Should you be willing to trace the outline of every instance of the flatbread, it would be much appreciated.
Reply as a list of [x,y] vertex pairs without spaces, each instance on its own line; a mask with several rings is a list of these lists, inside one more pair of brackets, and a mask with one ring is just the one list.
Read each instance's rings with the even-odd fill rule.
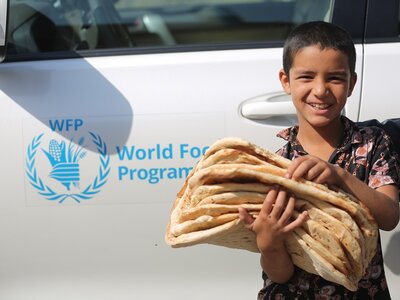
[[270,151],[259,146],[255,144],[244,140],[240,138],[231,137],[227,137],[216,141],[205,153],[203,158],[204,160],[216,152],[221,149],[236,149],[253,155],[262,159],[262,160],[274,165],[282,168],[286,168],[290,165],[291,161]]
[[271,187],[267,185],[260,183],[245,183],[225,182],[225,183],[210,185],[202,185],[200,186],[192,192],[190,201],[192,207],[196,206],[202,200],[208,197],[215,195],[232,192],[251,192],[256,193],[265,194],[269,191]]
[[254,233],[247,229],[239,219],[238,212],[240,206],[246,208],[253,217],[257,218],[268,191],[275,185],[283,187],[295,196],[296,206],[294,216],[305,209],[311,218],[290,234],[285,243],[294,264],[310,273],[318,274],[328,280],[341,284],[350,290],[356,290],[358,284],[376,251],[378,232],[377,225],[366,205],[342,191],[303,179],[296,181],[285,177],[286,169],[292,162],[278,155],[246,141],[235,138],[221,139],[213,144],[188,175],[173,204],[165,238],[167,243],[173,247],[184,247],[204,243],[255,252],[259,252]]
[[214,153],[204,158],[198,163],[196,167],[196,171],[203,169],[216,164],[222,164],[243,163],[255,165],[263,165],[268,163],[257,157],[246,152],[240,150],[234,149],[220,149]]
[[222,225],[231,221],[238,219],[238,213],[226,213],[226,214],[215,216],[206,215],[202,215],[193,220],[188,220],[176,225],[172,230],[171,228],[171,233],[175,236],[179,236],[183,234],[209,229],[217,226]]
[[[303,203],[303,208],[307,211],[310,218],[311,219],[323,226],[330,231],[333,236],[339,240],[342,245],[344,251],[346,251],[348,259],[351,265],[351,267],[356,277],[362,277],[364,273],[366,267],[364,263],[365,254],[365,249],[353,235],[349,228],[348,228],[338,220],[325,212],[319,209],[305,201]],[[302,202],[299,199],[298,202]]]
[[299,197],[306,199],[317,199],[325,201],[342,208],[351,213],[352,216],[359,216],[358,209],[352,202],[347,201],[341,197],[337,197],[336,193],[331,193],[311,185],[306,185],[291,179],[285,178],[283,173],[276,169],[266,165],[258,166],[242,164],[226,164],[219,165],[218,164],[197,171],[188,181],[186,192],[186,196],[190,198],[191,191],[204,184],[218,184],[224,182],[260,182],[267,185],[272,185],[277,184],[282,186],[289,190]]
[[[181,212],[178,217],[177,223],[181,223],[188,220],[192,220],[197,218],[203,215],[215,216],[219,216],[228,213],[237,213],[239,207],[238,205],[210,204],[204,204],[206,205],[198,206],[194,207]],[[239,206],[251,211],[259,211],[263,204],[243,204]]]
[[314,239],[321,237],[320,233],[324,232],[319,227],[315,227],[313,233],[314,237],[307,233],[303,228],[299,227],[294,230],[295,234],[296,234],[312,249],[327,261],[338,270],[338,271],[347,276],[351,275],[351,267],[349,263],[343,252],[343,257],[342,255],[339,243],[338,242],[339,248],[330,248],[331,244],[322,242],[318,239]]
[[254,204],[262,204],[266,197],[266,193],[262,193],[242,191],[236,192],[228,192],[212,195],[204,198],[197,204],[201,206],[208,204],[224,204],[231,205]]
[[170,231],[167,231],[166,239],[169,245],[175,248],[191,246],[203,243],[216,245],[230,248],[247,250],[253,252],[259,252],[256,243],[254,234],[246,228],[241,221],[237,219],[224,224],[208,229],[175,236],[170,233]]
[[320,276],[329,281],[334,282],[340,284],[344,286],[348,289],[352,291],[356,291],[358,287],[358,279],[351,276],[347,276],[343,274],[339,271],[331,264],[327,260],[322,257],[305,242],[301,237],[294,233],[294,234],[289,235],[285,242],[288,250],[290,254],[292,260],[295,265],[309,273],[315,274]]
[[[352,271],[352,267],[342,246],[340,240],[336,236],[331,233],[331,231],[317,222],[309,218],[302,226],[302,228],[297,229],[296,233],[297,232],[302,230],[314,240],[313,246],[320,245],[322,248],[317,247],[312,249],[322,249],[323,253],[320,255],[329,261],[333,265],[341,272],[346,275],[349,275]],[[330,253],[329,257],[324,256],[325,253]]]

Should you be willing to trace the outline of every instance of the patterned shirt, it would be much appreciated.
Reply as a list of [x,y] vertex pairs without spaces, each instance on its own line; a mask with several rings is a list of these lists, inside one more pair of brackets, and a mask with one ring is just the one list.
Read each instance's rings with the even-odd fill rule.
[[[392,184],[399,186],[400,182],[400,163],[398,155],[392,150],[393,146],[389,137],[379,127],[360,127],[345,117],[341,117],[344,127],[344,135],[339,147],[334,151],[328,161],[343,168],[370,186],[375,189],[382,186]],[[259,291],[258,300],[267,299],[282,300],[294,299],[298,300],[307,299],[325,300],[332,299],[338,300],[343,299],[390,299],[389,291],[386,283],[380,239],[378,239],[377,252],[367,269],[366,273],[360,281],[358,290],[353,292],[338,284],[328,281],[317,275],[308,273],[296,267],[293,277],[285,284],[277,284],[268,279],[267,275],[263,272],[264,287]],[[291,159],[307,154],[297,139],[298,125],[279,132],[277,136],[289,141],[277,153]]]

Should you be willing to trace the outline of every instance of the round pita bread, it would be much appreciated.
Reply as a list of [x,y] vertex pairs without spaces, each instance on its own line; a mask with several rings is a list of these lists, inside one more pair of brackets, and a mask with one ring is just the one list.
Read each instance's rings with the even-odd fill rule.
[[210,147],[203,157],[188,175],[173,204],[165,238],[167,243],[173,247],[185,247],[205,243],[255,252],[259,252],[254,233],[247,229],[239,219],[238,214],[239,207],[245,207],[256,219],[266,195],[273,185],[279,185],[293,193],[296,199],[296,214],[304,210],[308,211],[310,219],[290,234],[286,241],[286,246],[294,264],[308,272],[317,274],[328,280],[341,284],[350,290],[356,290],[358,284],[376,251],[378,232],[377,225],[367,207],[361,202],[344,192],[305,180],[294,181],[285,177],[286,169],[289,165],[290,161],[258,146],[238,138],[226,138],[218,141]]

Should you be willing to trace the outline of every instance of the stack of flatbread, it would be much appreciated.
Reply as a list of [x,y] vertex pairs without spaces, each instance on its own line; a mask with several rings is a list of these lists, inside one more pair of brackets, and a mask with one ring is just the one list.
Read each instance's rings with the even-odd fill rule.
[[190,173],[182,188],[178,193],[172,209],[166,235],[166,242],[173,247],[181,247],[205,243],[258,252],[254,233],[247,229],[238,217],[238,207],[243,207],[256,218],[267,193],[272,186],[277,184],[292,192],[296,198],[296,213],[307,210],[310,217],[303,226],[293,231],[286,240],[286,246],[294,264],[310,273],[317,274],[330,281],[338,283],[351,290],[356,290],[358,284],[376,251],[378,232],[377,225],[368,209],[355,198],[341,191],[335,191],[325,186],[305,180],[295,181],[284,177],[290,161],[270,151],[238,138],[225,138],[218,141],[212,145]]

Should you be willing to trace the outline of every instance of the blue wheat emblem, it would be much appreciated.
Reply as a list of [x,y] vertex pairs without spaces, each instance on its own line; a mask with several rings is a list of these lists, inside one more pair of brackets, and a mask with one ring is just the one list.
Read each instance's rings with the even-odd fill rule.
[[99,193],[101,189],[107,182],[110,171],[110,158],[107,153],[107,147],[105,143],[99,135],[91,132],[90,131],[91,141],[96,147],[99,157],[100,164],[98,173],[92,182],[84,187],[80,188],[80,192],[71,192],[71,185],[79,189],[80,177],[80,170],[79,161],[85,157],[87,152],[84,149],[84,138],[80,139],[76,146],[71,139],[67,147],[64,141],[59,143],[53,139],[49,142],[48,150],[41,149],[48,159],[52,167],[49,176],[62,184],[68,191],[64,193],[58,193],[49,186],[45,184],[43,180],[39,177],[36,168],[36,156],[43,138],[43,133],[33,138],[27,149],[26,168],[26,175],[32,187],[36,189],[38,193],[47,199],[53,201],[57,201],[62,204],[66,199],[71,199],[79,203],[84,200],[89,200]]
[[52,167],[52,170],[48,176],[58,181],[68,189],[66,190],[70,190],[72,184],[74,187],[79,188],[80,174],[79,165],[79,161],[86,156],[86,152],[83,147],[84,138],[81,138],[77,145],[73,145],[72,140],[69,143],[67,148],[64,141],[58,143],[55,139],[50,140],[49,144],[48,151],[41,149],[46,155]]

